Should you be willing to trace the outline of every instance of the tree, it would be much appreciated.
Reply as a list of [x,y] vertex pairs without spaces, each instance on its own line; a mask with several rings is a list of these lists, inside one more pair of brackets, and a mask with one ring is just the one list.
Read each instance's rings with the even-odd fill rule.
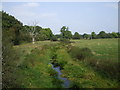
[[50,40],[53,35],[52,30],[49,28],[44,28],[42,29],[41,30],[39,36],[40,39],[45,40]]
[[38,22],[37,21],[33,21],[31,26],[27,26],[26,24],[25,28],[28,33],[29,33],[32,38],[32,42],[34,45],[35,41],[37,34],[39,34],[39,30],[40,32],[41,27],[37,26]]
[[71,39],[72,38],[72,34],[70,30],[69,32],[69,28],[65,26],[63,26],[60,31],[61,31],[61,38]]
[[105,31],[100,31],[102,32],[98,32],[100,33],[96,36],[99,38],[107,38],[107,33],[106,35]]
[[72,37],[72,33],[70,32],[72,31],[66,30],[65,35],[66,40],[67,39],[71,39]]
[[91,35],[91,39],[95,39],[96,37],[96,36],[95,32],[92,32]]
[[51,38],[51,41],[57,41],[58,40],[56,36],[54,34]]
[[65,36],[66,26],[63,26],[60,31],[61,33],[61,37],[64,38],[65,38]]
[[54,35],[58,38],[60,38],[62,36],[59,34]]
[[46,32],[47,40],[50,40],[53,35],[52,30],[49,28],[45,28]]
[[[3,32],[6,31],[8,32],[6,33],[9,33],[10,37],[9,41],[10,39],[10,43],[11,42],[15,45],[19,45],[20,43],[20,31],[22,28],[22,26],[23,24],[12,16],[3,11],[1,12],[2,14],[2,26]],[[3,35],[4,35],[4,34],[3,33]]]
[[107,38],[114,38],[112,34],[111,33],[107,33]]
[[16,77],[14,77],[15,75],[15,70],[16,72],[15,68],[16,64],[15,65],[15,60],[18,60],[19,62],[19,56],[16,54],[20,52],[15,52],[14,48],[13,50],[13,45],[19,45],[20,43],[20,31],[22,27],[22,23],[16,19],[12,16],[3,11],[1,12],[0,10],[0,14],[2,14],[2,18],[0,15],[0,19],[2,19],[2,59],[3,57],[2,62],[2,72],[3,76],[2,77],[2,87],[4,88],[8,88],[15,87],[16,85]]
[[32,26],[30,27],[31,29],[30,30],[30,34],[32,37],[32,42],[34,45],[35,41],[35,38],[38,33],[36,30],[36,27],[38,23],[35,21],[34,21]]
[[28,30],[30,30],[30,27],[26,25],[24,25],[22,29],[21,31],[20,29],[20,41],[21,43],[28,42],[32,42],[32,38]]
[[117,33],[118,37],[119,39],[120,37],[120,32]]
[[118,34],[114,32],[111,33],[111,34],[114,38],[118,38]]
[[83,35],[84,40],[85,39],[89,39],[90,37],[91,36],[85,33]]
[[80,39],[80,36],[78,32],[75,32],[73,36],[73,39]]
[[39,26],[36,26],[34,31],[34,28],[33,30],[34,26],[29,26],[25,25],[26,30],[30,35],[32,38],[33,43],[35,40],[37,41],[50,40],[53,35],[52,30],[49,28],[43,28]]

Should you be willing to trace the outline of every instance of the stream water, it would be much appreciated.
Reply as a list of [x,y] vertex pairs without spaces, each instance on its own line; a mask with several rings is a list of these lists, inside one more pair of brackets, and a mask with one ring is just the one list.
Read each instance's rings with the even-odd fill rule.
[[69,88],[70,84],[70,81],[66,78],[61,77],[62,73],[60,69],[60,66],[55,67],[53,66],[55,65],[51,64],[52,65],[52,69],[56,71],[58,74],[58,79],[62,80],[63,82],[63,84],[62,84],[64,88]]

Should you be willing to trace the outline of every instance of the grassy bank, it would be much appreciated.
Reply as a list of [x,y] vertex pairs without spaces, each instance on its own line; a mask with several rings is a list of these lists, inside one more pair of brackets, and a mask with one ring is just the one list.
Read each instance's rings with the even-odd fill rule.
[[116,80],[112,80],[109,78],[104,77],[99,73],[94,70],[93,69],[93,68],[83,61],[80,61],[72,58],[70,54],[63,48],[61,49],[60,49],[57,51],[58,57],[57,56],[58,63],[62,64],[63,70],[62,68],[63,75],[61,76],[66,77],[71,81],[71,83],[70,87],[73,88],[111,88],[115,87],[114,88],[118,86],[117,82]]
[[118,61],[118,39],[95,39],[91,40],[72,40],[72,41],[76,42],[71,45],[76,46],[80,48],[85,48],[86,47],[92,50],[92,52],[98,59],[109,60],[107,59],[114,61],[112,62],[117,61]]
[[75,88],[110,88],[117,87],[118,83],[116,78],[114,79],[111,75],[117,76],[116,72],[117,72],[115,63],[117,62],[118,58],[118,44],[117,39],[96,39],[94,40],[74,40],[73,43],[69,44],[65,44],[58,42],[44,41],[36,42],[35,44],[29,43],[17,46],[14,46],[14,51],[15,49],[18,53],[19,58],[13,61],[14,63],[15,72],[12,74],[15,79],[14,83],[10,86],[12,87],[33,88],[63,88],[61,85],[62,81],[57,78],[57,73],[52,69],[51,65],[49,65],[50,62],[54,62],[61,67],[62,75],[62,77],[67,77],[71,82],[70,88]]

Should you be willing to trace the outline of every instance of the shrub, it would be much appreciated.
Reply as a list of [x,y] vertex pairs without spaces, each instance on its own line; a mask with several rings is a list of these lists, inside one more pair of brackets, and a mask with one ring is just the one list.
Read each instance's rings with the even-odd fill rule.
[[56,36],[52,36],[51,39],[51,41],[57,41],[58,40]]
[[119,66],[118,62],[114,62],[110,60],[99,60],[95,58],[90,58],[92,59],[86,60],[86,64],[87,63],[94,68],[96,68],[94,69],[100,72],[103,72],[105,76],[109,77],[110,78],[118,79],[119,73],[118,68],[119,70]]
[[61,38],[60,41],[63,43],[71,43],[70,40],[69,40],[65,38]]
[[72,46],[68,52],[69,52],[72,57],[80,60],[83,60],[87,58],[92,56],[91,50],[87,48],[83,48],[81,49],[78,47],[76,47]]
[[94,57],[93,56],[93,55],[90,49],[86,48],[84,48],[80,49],[79,47],[69,46],[68,51],[72,57],[79,60],[83,60],[88,64],[94,68],[94,69],[98,71],[103,75],[113,79],[118,79],[119,74],[118,67],[119,69],[119,65],[118,62],[114,62],[111,60],[104,60],[98,59]]

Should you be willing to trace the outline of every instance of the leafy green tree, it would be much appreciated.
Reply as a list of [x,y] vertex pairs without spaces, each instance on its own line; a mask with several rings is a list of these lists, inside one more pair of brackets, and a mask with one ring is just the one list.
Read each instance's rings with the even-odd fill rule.
[[72,34],[70,30],[69,32],[69,28],[65,26],[63,26],[60,31],[61,31],[61,38],[71,39],[72,38]]
[[114,38],[112,34],[111,33],[107,33],[107,38]]
[[120,32],[117,33],[118,37],[119,39],[120,37]]
[[100,33],[96,36],[99,38],[107,38],[107,35],[105,31],[103,31],[99,32]]
[[118,34],[114,32],[111,33],[111,34],[114,38],[118,38]]
[[50,40],[53,35],[52,30],[49,28],[42,28],[44,29],[40,30],[39,38],[42,38],[44,40]]
[[12,16],[3,11],[1,12],[2,14],[2,18],[3,22],[2,20],[2,27],[4,32],[6,29],[7,33],[11,34],[10,39],[11,42],[15,45],[19,45],[20,43],[20,31],[22,28],[22,23],[16,19]]
[[[29,26],[25,25],[24,27],[24,31],[28,36],[30,38],[31,36],[31,41],[32,41],[34,45],[35,41],[36,39],[36,41],[39,40],[39,37],[41,33],[39,32],[43,29],[41,28],[43,27],[37,26],[35,23],[34,26]],[[28,34],[29,34],[30,35],[28,35]]]
[[79,35],[81,40],[83,37],[80,33]]
[[85,39],[89,39],[90,37],[91,36],[85,33],[83,35],[84,40]]
[[73,39],[80,39],[80,36],[78,32],[75,32],[73,36]]
[[97,33],[93,32],[91,34],[91,39],[95,39],[96,38],[96,34]]
[[65,38],[67,39],[71,39],[72,38],[72,34],[71,31],[67,30],[65,33]]
[[58,38],[61,38],[61,35],[59,34],[54,35]]
[[19,56],[16,54],[19,52],[15,52],[14,48],[13,50],[13,45],[17,45],[20,44],[20,31],[22,27],[22,23],[16,19],[12,16],[3,11],[1,12],[0,10],[0,13],[2,13],[2,17],[0,19],[2,18],[2,59],[3,57],[2,62],[2,74],[3,72],[2,81],[2,87],[5,88],[15,87],[17,83],[16,82],[16,77],[14,77],[15,75],[15,67],[14,69],[15,65],[16,67],[15,60],[19,60]]
[[50,40],[53,35],[52,30],[49,28],[45,28],[47,37],[47,40]]
[[51,38],[51,41],[57,41],[58,40],[56,36],[54,34]]
[[65,36],[66,26],[63,26],[60,31],[61,33],[61,37],[64,38],[65,38]]
[[26,25],[24,25],[22,29],[21,31],[20,29],[20,41],[21,43],[28,42],[32,42],[32,38],[28,30],[30,30],[30,27]]

